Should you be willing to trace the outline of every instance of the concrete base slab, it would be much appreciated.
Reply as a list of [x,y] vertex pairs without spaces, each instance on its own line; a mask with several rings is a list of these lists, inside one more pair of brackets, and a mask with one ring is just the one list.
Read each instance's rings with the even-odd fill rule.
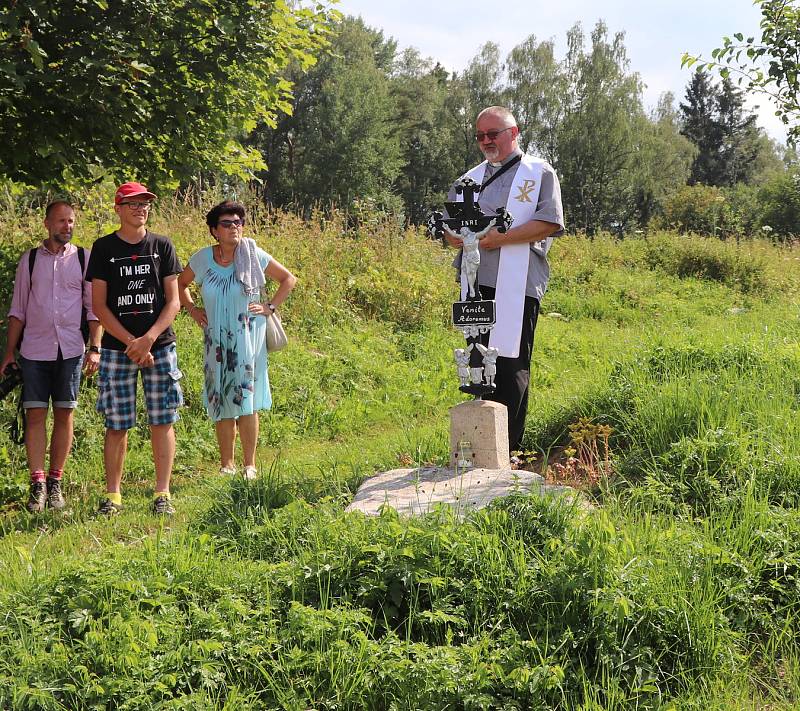
[[482,508],[488,505],[492,500],[518,492],[545,495],[576,494],[570,487],[545,484],[543,478],[538,474],[524,470],[476,468],[462,471],[438,467],[411,468],[391,470],[369,478],[360,487],[352,503],[346,509],[350,511],[359,510],[369,515],[378,515],[384,504],[392,507],[402,515],[420,515],[429,512],[436,504],[443,503],[455,507],[461,512]]

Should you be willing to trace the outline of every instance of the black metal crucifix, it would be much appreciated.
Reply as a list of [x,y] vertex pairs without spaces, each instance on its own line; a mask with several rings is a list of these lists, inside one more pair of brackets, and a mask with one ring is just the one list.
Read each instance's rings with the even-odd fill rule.
[[479,184],[469,178],[464,178],[455,184],[456,193],[463,196],[463,202],[445,202],[448,218],[440,211],[433,212],[428,221],[429,232],[442,239],[448,233],[462,240],[462,273],[466,282],[466,300],[453,303],[453,324],[464,333],[467,344],[466,349],[457,349],[455,354],[461,386],[460,390],[479,397],[494,390],[494,365],[497,355],[492,349],[487,349],[481,336],[488,333],[495,324],[495,301],[483,299],[478,282],[478,269],[480,262],[479,240],[493,227],[503,234],[511,224],[512,218],[503,207],[498,208],[494,215],[485,215],[476,199],[480,189]]

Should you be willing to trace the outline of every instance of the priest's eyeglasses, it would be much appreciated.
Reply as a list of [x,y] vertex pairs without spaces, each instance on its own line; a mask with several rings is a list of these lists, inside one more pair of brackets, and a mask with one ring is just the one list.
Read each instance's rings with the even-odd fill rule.
[[486,138],[488,137],[490,141],[493,141],[502,133],[514,127],[509,127],[499,130],[490,130],[486,132],[480,131],[476,132],[474,135],[475,140],[480,143]]

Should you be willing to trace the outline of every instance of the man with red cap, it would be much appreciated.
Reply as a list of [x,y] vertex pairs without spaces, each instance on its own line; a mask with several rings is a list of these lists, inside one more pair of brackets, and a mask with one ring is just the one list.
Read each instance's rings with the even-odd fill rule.
[[107,489],[97,513],[111,517],[122,509],[121,482],[127,447],[127,432],[136,424],[136,393],[138,374],[142,376],[156,475],[156,488],[152,511],[160,516],[174,513],[169,488],[175,449],[174,425],[183,399],[172,323],[179,310],[177,276],[182,270],[173,245],[167,237],[151,233],[146,226],[153,200],[157,197],[139,182],[126,182],[117,189],[114,202],[120,225],[117,230],[97,240],[93,245],[87,276],[93,287],[93,309],[104,328],[100,364],[97,408],[105,417],[104,459]]

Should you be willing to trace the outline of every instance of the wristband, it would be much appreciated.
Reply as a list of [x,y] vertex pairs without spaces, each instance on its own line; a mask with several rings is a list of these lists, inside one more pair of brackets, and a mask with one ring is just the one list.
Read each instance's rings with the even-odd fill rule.
[[276,306],[271,303],[268,303],[267,306],[273,314],[276,310]]

